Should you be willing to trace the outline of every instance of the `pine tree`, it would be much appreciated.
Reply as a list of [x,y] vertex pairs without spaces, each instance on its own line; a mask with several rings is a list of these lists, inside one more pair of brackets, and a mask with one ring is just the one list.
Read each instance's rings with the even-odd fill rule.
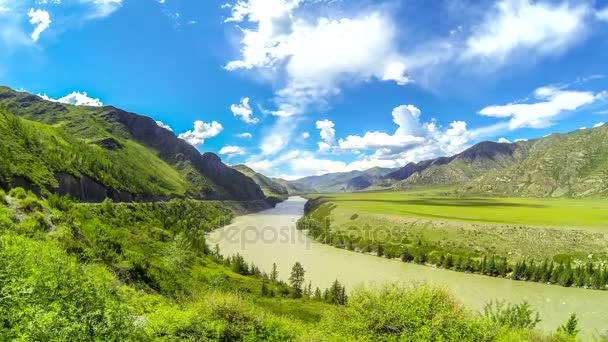
[[295,298],[301,298],[303,292],[303,288],[302,288],[304,281],[305,270],[299,262],[296,262],[293,267],[289,279],[292,290],[292,296]]
[[484,255],[480,268],[480,273],[483,274],[487,274],[487,257]]
[[270,278],[271,282],[276,283],[278,279],[279,275],[277,268],[277,264],[275,263],[273,263],[272,268],[272,270],[270,274]]
[[321,300],[322,298],[322,293],[319,287],[317,287],[314,294],[314,299],[317,300]]
[[558,327],[558,332],[560,332],[572,337],[576,337],[576,336],[580,331],[580,329],[578,329],[578,320],[576,316],[576,314],[571,314],[571,315],[567,322],[562,326]]

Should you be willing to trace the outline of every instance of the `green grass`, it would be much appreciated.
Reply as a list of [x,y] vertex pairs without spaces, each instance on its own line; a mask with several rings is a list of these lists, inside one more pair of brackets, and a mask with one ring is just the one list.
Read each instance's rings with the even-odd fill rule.
[[448,220],[453,220],[473,222],[496,223],[532,226],[582,228],[608,228],[608,200],[582,199],[539,199],[517,198],[463,198],[440,196],[440,191],[419,191],[415,192],[377,192],[323,195],[324,199],[346,209],[359,212]]

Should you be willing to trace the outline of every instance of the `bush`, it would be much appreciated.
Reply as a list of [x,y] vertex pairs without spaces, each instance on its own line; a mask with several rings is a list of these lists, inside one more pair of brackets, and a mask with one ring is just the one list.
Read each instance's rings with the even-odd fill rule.
[[142,330],[134,325],[132,317],[112,286],[113,277],[105,268],[98,266],[80,266],[75,258],[68,256],[51,242],[37,242],[21,237],[0,237],[0,286],[3,290],[3,295],[0,299],[0,308],[3,323],[0,327],[0,340],[27,340],[50,341],[68,340],[75,341],[123,341],[146,340]]
[[15,215],[13,211],[7,208],[0,207],[0,230],[10,230],[14,229],[16,219]]
[[47,199],[47,202],[50,208],[56,209],[62,211],[68,211],[72,208],[74,203],[70,197],[68,196],[59,196],[54,194],[50,194]]
[[487,340],[490,333],[489,329],[484,329],[483,324],[467,316],[462,305],[458,303],[444,290],[427,286],[413,287],[404,287],[396,285],[388,285],[378,289],[356,289],[351,295],[346,306],[334,310],[323,323],[324,329],[323,335],[328,336],[330,340],[347,341],[351,340],[364,341],[396,341],[400,340],[417,341],[472,341]]
[[0,188],[0,204],[6,204],[7,202],[6,197],[6,193],[2,190]]
[[35,194],[31,193],[30,195],[25,198],[21,199],[19,203],[19,208],[24,211],[29,213],[42,211],[43,210],[43,206],[41,201],[39,201]]
[[27,193],[26,193],[25,189],[24,189],[20,187],[14,187],[16,188],[12,188],[9,192],[9,196],[19,199],[23,199],[27,197]]
[[484,309],[484,316],[490,320],[502,326],[506,326],[512,328],[516,328],[533,329],[541,321],[537,312],[536,313],[532,310],[527,302],[515,305],[510,304],[505,306],[505,302],[496,301],[488,303]]
[[36,212],[24,218],[17,228],[18,233],[28,236],[33,236],[39,233],[45,232],[49,227],[48,223],[43,213]]

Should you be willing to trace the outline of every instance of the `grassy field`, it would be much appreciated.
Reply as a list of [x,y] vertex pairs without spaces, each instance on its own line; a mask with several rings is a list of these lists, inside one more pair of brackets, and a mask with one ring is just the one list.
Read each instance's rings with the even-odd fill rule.
[[398,192],[380,192],[337,194],[323,195],[327,200],[341,207],[355,211],[372,213],[447,220],[458,220],[463,221],[549,227],[591,228],[608,229],[608,200],[566,199],[493,198],[459,198],[442,196],[442,190],[434,191]]
[[388,256],[400,257],[404,248],[419,250],[436,257],[449,254],[481,259],[484,255],[506,257],[512,262],[525,259],[585,262],[604,262],[608,260],[608,201],[600,200],[497,198],[461,198],[449,195],[446,189],[408,192],[378,192],[320,195],[309,202],[308,217],[327,226],[316,230],[314,235],[324,242],[340,247],[374,253],[380,245]]

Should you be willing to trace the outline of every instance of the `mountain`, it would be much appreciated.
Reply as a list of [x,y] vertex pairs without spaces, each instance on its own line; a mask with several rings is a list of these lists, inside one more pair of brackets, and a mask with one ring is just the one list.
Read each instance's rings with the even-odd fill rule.
[[265,198],[261,189],[252,179],[222,163],[219,157],[212,153],[201,154],[197,149],[175,136],[173,132],[158,126],[153,119],[110,106],[100,107],[73,106],[44,100],[38,96],[0,86],[0,131],[2,142],[0,149],[2,164],[0,168],[0,186],[7,187],[18,185],[40,191],[46,190],[72,196],[86,202],[97,202],[107,197],[120,201],[131,201],[184,196],[200,199],[257,200]]
[[455,185],[464,184],[491,171],[501,170],[514,164],[526,157],[528,142],[523,142],[512,144],[489,142],[482,142],[462,152],[451,157],[442,157],[417,163],[411,163],[399,170],[388,175],[381,184],[386,184],[386,178],[393,188],[403,190],[413,186],[428,185]]
[[375,167],[365,171],[354,171],[338,173],[331,173],[318,176],[311,176],[292,181],[290,181],[290,184],[310,192],[347,192],[360,190],[366,188],[385,175],[395,170],[394,169]]
[[604,125],[593,129],[578,130],[567,134],[555,134],[535,140],[510,143],[482,142],[452,157],[445,157],[408,164],[402,168],[385,176],[371,186],[377,188],[391,188],[395,190],[405,190],[418,186],[455,186],[461,190],[474,194],[500,196],[553,197],[569,197],[604,196],[608,194],[608,126]]
[[510,195],[533,197],[579,197],[602,196],[608,195],[608,124],[596,128],[580,130],[565,134],[554,134],[528,143],[526,149],[526,156],[516,163],[505,168],[486,173],[479,177],[469,184],[469,190],[497,196]]
[[287,196],[289,193],[287,187],[281,184],[274,179],[267,177],[262,174],[256,172],[250,168],[245,165],[241,164],[232,166],[232,168],[238,171],[254,180],[260,187],[266,196]]

